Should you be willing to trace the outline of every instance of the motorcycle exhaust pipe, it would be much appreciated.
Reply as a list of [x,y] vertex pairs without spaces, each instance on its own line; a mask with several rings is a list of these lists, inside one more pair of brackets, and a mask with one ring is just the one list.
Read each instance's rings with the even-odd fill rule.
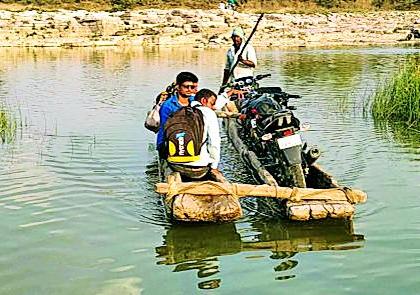
[[321,152],[318,147],[311,147],[306,153],[306,158],[305,156],[308,166],[309,166],[315,163],[316,160],[320,157],[321,153]]

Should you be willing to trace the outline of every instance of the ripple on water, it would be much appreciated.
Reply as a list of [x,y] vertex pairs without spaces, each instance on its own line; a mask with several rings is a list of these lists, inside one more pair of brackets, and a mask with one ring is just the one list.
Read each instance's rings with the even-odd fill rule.
[[[293,101],[299,120],[312,122],[313,129],[304,134],[309,144],[318,144],[324,153],[318,162],[344,185],[357,185],[369,193],[368,203],[358,207],[354,223],[315,222],[303,224],[274,219],[271,213],[264,215],[256,198],[243,198],[245,217],[235,223],[197,225],[171,224],[165,215],[162,199],[154,192],[154,184],[159,181],[156,155],[146,148],[155,136],[143,129],[142,120],[155,95],[187,62],[192,71],[198,72],[203,85],[218,85],[220,79],[213,74],[221,69],[215,60],[223,60],[224,52],[169,49],[157,49],[147,54],[116,49],[24,50],[21,58],[9,53],[2,62],[11,70],[2,72],[0,98],[12,100],[12,105],[22,104],[22,114],[28,115],[27,124],[13,144],[0,147],[0,191],[1,231],[7,238],[1,242],[0,263],[9,267],[0,269],[0,292],[13,290],[17,293],[42,293],[137,294],[143,290],[141,274],[148,278],[147,284],[169,292],[182,281],[186,290],[223,288],[225,292],[234,291],[240,281],[249,292],[276,292],[279,285],[297,292],[310,286],[319,293],[331,294],[331,284],[324,284],[332,278],[343,287],[334,289],[338,294],[375,292],[372,281],[379,282],[374,287],[394,284],[384,293],[400,290],[410,293],[418,286],[417,271],[419,267],[418,226],[418,141],[392,130],[385,133],[375,129],[371,120],[359,114],[363,94],[369,92],[376,82],[392,73],[408,54],[419,51],[410,49],[304,50],[287,52],[262,49],[260,73],[271,70],[273,77],[267,84],[279,84],[289,92],[303,95],[302,99]],[[257,183],[230,143],[222,127],[222,157],[220,167],[230,181]]]

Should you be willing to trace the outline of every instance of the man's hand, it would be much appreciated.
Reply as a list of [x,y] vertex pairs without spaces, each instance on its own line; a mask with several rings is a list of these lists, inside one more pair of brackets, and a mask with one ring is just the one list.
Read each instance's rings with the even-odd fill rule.
[[211,168],[210,170],[210,174],[211,173],[214,175],[221,174],[221,172],[216,168]]
[[227,182],[226,178],[223,175],[217,168],[215,169],[211,168],[213,169],[210,169],[210,174],[212,179],[218,182]]
[[231,88],[233,89],[228,90],[226,93],[229,98],[233,95],[237,95],[237,98],[240,100],[244,98],[244,95],[245,91],[235,89]]

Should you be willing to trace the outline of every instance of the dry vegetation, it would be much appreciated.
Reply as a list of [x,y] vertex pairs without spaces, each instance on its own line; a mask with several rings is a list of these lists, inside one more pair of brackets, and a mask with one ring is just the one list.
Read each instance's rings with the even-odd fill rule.
[[[292,12],[307,13],[328,11],[366,11],[380,9],[420,10],[420,0],[237,0],[238,4],[238,10],[245,12],[260,11],[271,12],[275,11],[279,12]],[[134,9],[157,8],[165,9],[172,8],[195,8],[208,9],[217,8],[220,0],[120,0],[89,0],[85,1],[77,0],[68,0],[64,1],[56,0],[20,0],[16,1],[8,0],[0,0],[0,9],[14,10],[37,9],[45,10],[66,9],[108,10],[119,10]]]

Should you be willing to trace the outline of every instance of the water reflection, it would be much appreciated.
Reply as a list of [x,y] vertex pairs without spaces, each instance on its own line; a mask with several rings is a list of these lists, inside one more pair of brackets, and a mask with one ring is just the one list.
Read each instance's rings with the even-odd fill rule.
[[380,138],[392,143],[396,142],[399,148],[397,152],[404,154],[408,154],[408,158],[417,168],[413,167],[415,173],[420,168],[418,167],[420,160],[420,125],[413,125],[409,126],[405,123],[375,121],[374,124],[374,131]]
[[391,122],[375,121],[374,126],[376,133],[380,135],[385,139],[394,140],[400,144],[409,148],[414,148],[412,149],[420,148],[420,125],[412,125],[410,126],[405,123]]
[[[415,131],[406,133],[406,128],[387,127],[384,132],[356,109],[343,115],[337,108],[341,99],[349,98],[342,104],[359,106],[365,92],[376,88],[378,81],[395,72],[400,63],[420,50],[376,49],[370,50],[288,51],[259,48],[259,73],[272,72],[272,76],[263,85],[280,85],[287,91],[302,95],[302,99],[293,101],[298,116],[313,126],[304,136],[309,143],[318,144],[323,152],[320,164],[342,184],[361,188],[368,192],[370,201],[357,209],[357,227],[368,233],[372,243],[361,251],[334,251],[363,247],[364,237],[354,234],[352,223],[295,224],[284,221],[265,221],[257,200],[248,198],[241,201],[246,217],[233,224],[211,225],[169,225],[162,202],[153,190],[158,178],[155,151],[146,147],[155,142],[155,135],[144,130],[143,121],[155,95],[182,70],[191,70],[199,76],[202,87],[218,89],[226,50],[199,50],[188,48],[120,48],[33,49],[1,48],[0,53],[0,100],[12,109],[21,111],[24,128],[12,144],[0,146],[0,213],[2,220],[0,231],[5,238],[0,247],[0,261],[9,267],[0,268],[0,294],[40,293],[45,294],[117,293],[122,290],[132,293],[150,290],[155,293],[177,293],[181,282],[192,278],[192,283],[183,283],[183,294],[195,294],[197,287],[224,293],[242,288],[247,293],[279,293],[276,287],[287,287],[276,283],[286,279],[288,291],[302,293],[311,288],[319,293],[331,294],[329,281],[336,282],[335,294],[380,294],[379,285],[396,294],[400,289],[414,295],[418,289],[416,256],[420,248],[418,234],[420,208],[418,195],[419,141]],[[221,169],[232,182],[255,183],[221,128],[223,144]]]
[[288,272],[299,264],[296,255],[300,252],[330,250],[345,250],[361,248],[364,244],[364,235],[354,234],[352,221],[339,220],[326,220],[319,222],[298,223],[287,221],[273,221],[257,220],[250,223],[247,229],[241,230],[239,234],[235,223],[219,224],[174,224],[168,227],[163,238],[163,245],[155,248],[158,260],[157,264],[173,266],[173,272],[196,271],[198,280],[198,288],[203,289],[212,289],[217,288],[221,285],[222,281],[218,274],[223,267],[219,256],[233,255],[243,252],[250,252],[252,258],[257,259],[265,258],[268,250],[268,260],[279,260],[274,269],[274,280],[283,280],[296,277]]

